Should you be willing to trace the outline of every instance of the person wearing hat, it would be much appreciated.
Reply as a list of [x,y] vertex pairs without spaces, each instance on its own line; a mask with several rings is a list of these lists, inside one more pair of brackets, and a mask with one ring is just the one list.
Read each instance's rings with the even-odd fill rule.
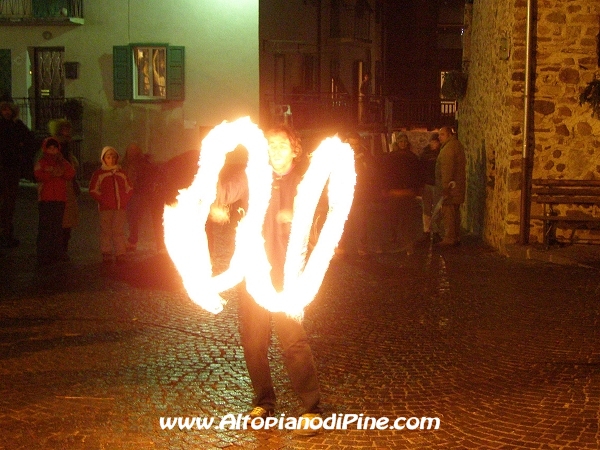
[[104,264],[113,262],[113,252],[118,264],[124,261],[127,241],[125,230],[127,221],[126,212],[127,205],[133,193],[133,188],[126,174],[119,163],[119,154],[115,148],[110,146],[105,146],[102,150],[100,159],[103,165],[93,173],[89,185],[89,194],[98,202],[100,221],[100,248]]
[[20,242],[14,235],[14,228],[13,221],[22,169],[28,151],[32,146],[34,141],[33,134],[19,118],[19,107],[11,101],[0,101],[0,248],[12,248],[18,246]]

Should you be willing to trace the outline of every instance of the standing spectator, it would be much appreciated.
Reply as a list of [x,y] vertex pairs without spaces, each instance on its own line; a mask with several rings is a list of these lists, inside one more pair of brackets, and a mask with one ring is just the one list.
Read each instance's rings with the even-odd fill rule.
[[336,250],[336,254],[341,256],[346,254],[349,245],[353,243],[359,256],[365,256],[368,254],[369,226],[369,218],[372,211],[370,207],[376,199],[379,193],[375,161],[369,151],[362,143],[361,136],[356,132],[351,132],[347,137],[347,141],[354,151],[356,178],[354,198],[347,222],[340,242]]
[[437,158],[439,154],[441,145],[439,140],[438,133],[433,133],[428,144],[422,151],[420,157],[423,173],[423,177],[424,185],[422,197],[422,209],[423,233],[422,242],[429,242],[433,232],[434,241],[439,238],[439,220],[436,220],[436,223],[432,223],[432,213],[436,204],[438,203],[440,197],[435,186],[435,170]]
[[465,199],[466,183],[466,158],[463,146],[455,135],[450,127],[442,127],[439,132],[439,136],[441,147],[436,164],[436,185],[444,199],[442,206],[442,222],[444,230],[443,240],[438,244],[441,246],[455,246],[460,244],[460,227],[461,223],[460,208]]
[[21,175],[34,141],[33,134],[22,121],[18,118],[19,112],[18,106],[10,101],[1,101],[0,106],[0,225],[0,248],[15,248],[21,243],[14,235],[14,216]]
[[127,204],[132,194],[133,189],[125,173],[119,164],[119,154],[113,147],[105,146],[101,153],[102,167],[94,172],[91,177],[89,190],[90,194],[99,204],[100,224],[100,244],[103,262],[107,263],[112,262],[114,253],[117,262],[123,262],[125,257],[127,240],[125,235],[126,215]]
[[43,266],[67,259],[64,251],[62,226],[67,196],[67,183],[75,177],[75,168],[61,155],[59,142],[53,138],[46,138],[42,145],[42,156],[36,163],[34,169],[34,175],[39,184],[39,199],[38,203],[39,213],[39,218],[37,244],[38,265]]
[[418,206],[417,197],[421,195],[423,185],[421,165],[418,156],[412,151],[408,137],[405,133],[396,133],[395,142],[390,153],[385,154],[383,159],[384,189],[387,200],[387,212],[390,220],[388,234],[391,252],[398,252],[404,250],[408,253],[412,253],[414,242],[409,232],[410,216]]
[[359,119],[361,123],[370,123],[370,107],[371,85],[371,79],[369,73],[365,73],[359,89]]
[[[320,414],[320,391],[316,368],[306,333],[301,323],[283,313],[272,313],[257,304],[243,286],[240,290],[239,305],[240,335],[247,367],[254,391],[253,408],[249,414],[250,418],[273,416],[276,399],[269,362],[269,349],[271,341],[271,320],[283,351],[283,360],[294,390],[301,400],[304,411],[301,420],[308,421]],[[293,213],[293,206],[298,186],[304,173],[304,167],[298,161],[302,154],[300,139],[291,128],[283,125],[266,132],[269,148],[269,158],[273,171],[273,180],[270,200],[263,227],[266,254],[271,265],[271,280],[277,292],[283,289],[283,272]],[[215,209],[227,210],[226,206],[247,197],[247,180],[244,173],[239,171],[226,180],[222,180],[219,184]],[[305,429],[296,431],[302,434],[315,434],[317,430]]]
[[[71,237],[73,228],[76,227],[79,221],[79,212],[78,197],[80,193],[80,187],[76,178],[67,182],[67,198],[63,220],[63,244],[65,255],[68,251],[68,247]],[[72,125],[70,121],[66,119],[56,119],[50,121],[48,127],[50,134],[60,143],[60,151],[63,156],[74,168],[76,172],[79,166],[79,162],[74,154],[71,143],[72,139]]]
[[[139,238],[139,228],[145,212],[150,210],[154,186],[157,181],[157,170],[150,160],[149,155],[143,153],[142,149],[137,144],[133,143],[127,147],[123,161],[122,167],[133,189],[131,197],[127,205],[127,220],[128,228],[127,251],[132,252],[136,251]],[[159,243],[159,237],[155,240]]]

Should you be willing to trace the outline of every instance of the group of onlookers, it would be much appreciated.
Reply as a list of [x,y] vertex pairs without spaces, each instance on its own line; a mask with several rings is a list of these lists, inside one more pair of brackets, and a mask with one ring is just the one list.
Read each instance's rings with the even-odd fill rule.
[[[361,135],[353,131],[345,137],[354,150],[357,179],[353,204],[337,253],[344,254],[354,247],[359,256],[366,256],[371,250],[377,253],[405,251],[411,253],[415,242],[411,228],[416,207],[422,210],[423,232],[420,241],[434,243],[443,247],[460,245],[460,207],[465,195],[465,155],[462,147],[451,127],[442,127],[438,132],[432,134],[427,146],[420,151],[415,150],[404,132],[395,133],[391,151],[380,155],[373,155],[362,143]],[[164,203],[174,200],[170,192],[184,187],[192,179],[198,152],[193,152],[189,158],[181,156],[173,159],[174,164],[180,164],[172,173],[189,173],[178,185],[166,186],[172,182],[136,143],[127,146],[124,159],[114,147],[107,146],[102,149],[99,169],[94,172],[90,180],[89,193],[98,202],[100,221],[100,247],[103,262],[123,261],[126,253],[137,250],[140,225],[143,215],[150,211],[158,250],[164,248],[162,237],[162,211]],[[78,224],[78,197],[80,190],[75,174],[79,164],[71,148],[72,127],[67,119],[60,119],[49,122],[49,136],[42,143],[40,153],[35,157],[33,175],[39,186],[38,263],[44,265],[68,259],[68,247],[72,228]],[[18,118],[18,107],[8,100],[0,103],[0,247],[9,248],[20,245],[12,227],[19,182],[23,172],[23,156],[34,141],[33,134]]]
[[[414,149],[407,134],[403,132],[395,133],[390,152],[373,156],[362,143],[360,135],[354,132],[347,135],[346,140],[354,150],[357,178],[354,201],[344,233],[336,253],[343,256],[354,246],[358,255],[365,256],[372,250],[376,253],[405,251],[411,253],[416,242],[432,242],[441,247],[460,245],[460,204],[465,200],[465,151],[450,127],[443,127],[437,132],[431,134],[428,144],[420,152]],[[423,234],[414,240],[414,231],[411,227],[417,209],[422,216]]]
[[[13,223],[20,178],[27,178],[38,183],[38,230],[36,244],[38,266],[46,266],[69,259],[68,250],[73,228],[77,226],[79,219],[78,197],[82,190],[75,176],[79,165],[72,148],[72,124],[66,119],[51,120],[48,125],[49,136],[40,143],[29,129],[19,118],[19,108],[10,98],[0,100],[0,248],[7,249],[19,246],[21,242],[16,237]],[[165,246],[160,236],[162,223],[159,215],[164,204],[165,195],[151,195],[160,182],[158,178],[161,171],[135,143],[126,148],[126,155],[123,161],[115,148],[107,146],[102,149],[100,160],[100,168],[93,173],[89,188],[90,195],[98,202],[100,222],[100,248],[104,262],[123,261],[126,251],[136,251],[139,235],[139,224],[146,209],[153,213],[157,246],[160,251]]]

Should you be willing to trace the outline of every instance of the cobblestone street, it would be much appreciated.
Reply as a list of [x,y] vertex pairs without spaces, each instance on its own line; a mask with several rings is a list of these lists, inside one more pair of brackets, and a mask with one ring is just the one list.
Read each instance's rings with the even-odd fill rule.
[[[462,246],[441,252],[422,245],[412,255],[384,254],[364,258],[334,258],[318,295],[306,311],[305,324],[316,359],[323,395],[324,416],[354,414],[380,418],[439,417],[440,429],[364,430],[326,430],[313,437],[298,437],[288,430],[161,429],[160,417],[220,417],[249,411],[252,395],[237,331],[237,299],[234,289],[223,294],[229,300],[223,312],[215,317],[190,302],[167,254],[154,252],[150,230],[144,230],[140,249],[123,265],[101,266],[98,245],[98,219],[94,203],[84,195],[81,200],[81,224],[74,230],[70,262],[47,270],[35,268],[37,213],[34,189],[23,189],[19,200],[17,235],[23,242],[19,248],[3,251],[0,260],[0,449],[354,449],[361,448],[384,449],[599,449],[600,441],[600,275],[597,269],[506,258],[468,237]],[[273,345],[272,356],[278,401],[277,415],[293,416],[301,412],[282,365],[278,347]],[[231,232],[226,227],[216,234],[224,238]]]

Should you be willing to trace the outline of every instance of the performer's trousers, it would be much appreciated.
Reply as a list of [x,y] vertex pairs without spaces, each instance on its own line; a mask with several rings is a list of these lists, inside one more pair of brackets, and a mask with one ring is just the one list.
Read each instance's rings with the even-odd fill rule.
[[271,340],[271,319],[283,353],[283,360],[294,390],[300,399],[303,406],[304,412],[319,413],[320,390],[317,375],[316,368],[305,330],[300,322],[290,318],[283,313],[272,313],[258,305],[242,286],[240,290],[239,317],[240,335],[247,367],[255,394],[253,405],[267,409],[274,409],[276,401],[269,362],[269,348]]

